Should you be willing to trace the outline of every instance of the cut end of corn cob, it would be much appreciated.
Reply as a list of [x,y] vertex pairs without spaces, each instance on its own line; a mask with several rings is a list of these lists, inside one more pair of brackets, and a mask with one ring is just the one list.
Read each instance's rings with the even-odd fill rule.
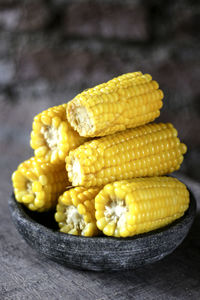
[[28,160],[20,164],[17,170],[12,174],[12,179],[14,190],[15,197],[17,201],[24,204],[31,210],[42,212],[55,208],[58,198],[63,192],[69,184],[68,179],[67,173],[64,164],[54,165],[47,163],[41,162],[38,158],[33,157]]
[[105,235],[119,237],[127,237],[151,231],[160,228],[169,224],[182,216],[189,206],[189,193],[185,185],[176,179],[169,177],[154,177],[150,178],[138,178],[125,181],[121,181],[106,185],[95,198],[95,203],[97,226]]
[[66,112],[67,104],[63,104],[63,105],[52,107],[48,109],[37,115],[34,119],[33,125],[33,129],[31,133],[31,139],[30,143],[31,147],[35,150],[35,156],[46,162],[51,162],[49,163],[56,164],[63,163],[70,150],[75,148],[87,140],[82,137],[80,137],[78,133],[74,131],[67,120],[66,116]]
[[72,103],[71,106],[70,111],[68,115],[70,120],[73,120],[72,123],[77,125],[73,127],[80,133],[81,133],[81,136],[87,136],[87,133],[89,133],[88,135],[93,132],[95,131],[95,125],[93,121],[92,116],[90,118],[89,113],[86,108],[87,107],[81,106],[77,106]]
[[96,225],[94,202],[95,197],[100,190],[100,188],[93,188],[87,189],[83,187],[78,187],[69,190],[63,193],[63,195],[59,197],[59,200],[56,208],[55,219],[58,222],[61,232],[76,235],[89,236],[93,236],[97,235],[99,231]]
[[177,136],[177,130],[169,123],[152,124],[144,125],[133,129],[129,129],[124,131],[87,142],[69,153],[69,155],[66,159],[66,166],[69,178],[73,186],[79,185],[88,187],[93,186],[102,186],[108,183],[118,180],[129,179],[137,177],[156,176],[168,174],[176,170],[178,170],[183,160],[183,155],[188,148],[182,144]]
[[67,116],[68,120],[74,129],[78,131],[81,136],[88,137],[102,136],[115,133],[115,132],[124,130],[128,128],[133,128],[150,122],[159,116],[162,105],[163,92],[159,88],[158,83],[152,79],[151,75],[138,72],[133,72],[122,75],[107,82],[86,90],[81,93],[68,103],[67,110]]

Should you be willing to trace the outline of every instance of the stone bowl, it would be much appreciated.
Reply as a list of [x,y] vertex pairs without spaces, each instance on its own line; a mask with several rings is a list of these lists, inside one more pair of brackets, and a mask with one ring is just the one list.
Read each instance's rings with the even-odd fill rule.
[[109,271],[130,270],[160,260],[175,250],[181,243],[188,233],[195,217],[196,209],[196,203],[193,195],[190,191],[190,204],[188,209],[182,217],[171,224],[158,230],[128,238],[115,238],[103,236],[95,237],[87,237],[75,236],[59,232],[57,225],[54,219],[54,212],[42,213],[31,212],[21,204],[16,202],[14,195],[9,198],[9,207],[15,225],[19,232],[29,245],[41,254],[68,267],[84,270],[103,271]]

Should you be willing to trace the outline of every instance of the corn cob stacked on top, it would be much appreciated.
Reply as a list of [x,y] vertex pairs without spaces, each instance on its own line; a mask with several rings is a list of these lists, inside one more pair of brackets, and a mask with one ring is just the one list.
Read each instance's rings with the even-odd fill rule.
[[67,116],[70,123],[74,129],[78,131],[81,136],[90,137],[102,136],[110,134],[130,128],[132,128],[151,122],[160,115],[160,109],[162,106],[163,91],[159,89],[158,83],[152,79],[151,75],[138,72],[125,74],[93,88],[87,90],[76,96],[73,100],[69,102],[67,109]]
[[[60,180],[60,188],[55,187],[52,192],[53,180],[44,180],[43,174],[31,181],[31,189],[27,179],[32,170],[28,170],[26,161],[13,175],[13,183],[17,201],[23,202],[31,209],[42,211],[53,207],[47,199],[53,199],[53,204],[58,203],[55,218],[62,232],[79,235],[94,236],[101,230],[107,235],[123,237],[149,231],[166,225],[182,215],[189,205],[189,197],[186,187],[176,179],[158,176],[168,174],[178,169],[183,161],[183,155],[187,149],[177,136],[177,132],[171,123],[147,124],[159,116],[162,105],[163,92],[159,88],[158,84],[150,75],[138,72],[123,75],[85,91],[78,95],[69,103],[48,109],[35,117],[31,137],[31,145],[35,152],[36,158],[30,159],[38,164],[51,166],[51,170],[63,169],[66,162],[66,169],[63,174],[56,177],[57,184]],[[41,191],[42,182],[45,183],[43,189],[50,192],[45,194],[41,203],[32,196]],[[69,185],[67,175],[74,188],[66,190]],[[87,142],[88,138],[98,137]],[[63,177],[65,182],[63,186]]]

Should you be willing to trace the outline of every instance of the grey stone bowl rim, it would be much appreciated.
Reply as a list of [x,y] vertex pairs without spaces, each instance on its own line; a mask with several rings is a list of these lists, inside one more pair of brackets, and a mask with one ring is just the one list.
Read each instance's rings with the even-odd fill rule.
[[[194,197],[190,190],[190,204],[188,209],[181,218],[162,228],[146,233],[126,238],[119,238],[103,236],[89,237],[78,236],[62,233],[58,231],[47,227],[39,223],[27,215],[23,205],[15,200],[14,194],[13,193],[9,199],[9,207],[12,217],[14,223],[19,232],[29,245],[37,251],[48,257],[69,267],[85,270],[104,271],[113,271],[134,269],[135,268],[161,259],[175,250],[181,243],[187,235],[194,220],[196,213],[196,202]],[[70,244],[75,245],[78,243],[81,249],[79,249],[80,253],[87,256],[88,250],[87,244],[89,243],[92,249],[97,247],[101,253],[103,250],[108,256],[112,246],[113,250],[119,248],[118,255],[124,251],[126,251],[126,247],[131,247],[136,240],[140,245],[143,240],[149,240],[153,238],[159,240],[163,234],[169,237],[172,230],[179,230],[183,224],[187,225],[184,235],[180,238],[175,247],[166,253],[161,254],[156,257],[152,257],[149,261],[145,261],[141,264],[137,264],[133,267],[123,266],[121,267],[113,266],[112,262],[111,265],[103,267],[99,267],[97,262],[97,267],[93,265],[88,266],[83,263],[79,264],[68,261],[64,259],[58,259],[51,254],[45,253],[38,248],[31,239],[31,232],[39,232],[48,237],[49,247],[53,240],[61,241],[61,245],[66,244],[66,252],[69,251],[68,247]],[[40,236],[40,241],[36,241],[37,244],[43,241]],[[23,233],[22,227],[26,229]],[[138,250],[136,244],[136,248],[134,251]],[[19,220],[23,221],[20,224]],[[84,250],[86,246],[86,250]]]

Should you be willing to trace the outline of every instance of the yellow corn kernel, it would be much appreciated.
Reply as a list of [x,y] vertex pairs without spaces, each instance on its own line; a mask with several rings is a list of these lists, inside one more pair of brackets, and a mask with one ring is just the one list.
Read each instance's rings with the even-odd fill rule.
[[43,207],[44,205],[44,203],[43,194],[40,194],[40,196],[39,194],[40,198],[38,198],[38,195],[36,197],[34,201],[34,204],[37,210]]
[[[96,223],[92,222],[94,223],[88,223],[83,230],[82,233],[83,236],[91,236],[91,233],[93,236],[93,233],[97,231]],[[99,233],[98,231],[97,234]]]
[[115,132],[124,130],[128,128],[133,128],[153,121],[159,116],[162,105],[163,92],[159,88],[158,83],[152,79],[151,75],[138,72],[131,73],[125,74],[107,82],[86,90],[79,94],[72,100],[68,103],[67,110],[67,118],[73,128],[78,131],[81,136],[88,137],[102,136],[115,133]]
[[27,194],[25,195],[24,195],[22,199],[24,203],[32,203],[34,200],[34,196],[30,194],[29,195]]
[[[129,180],[125,180],[117,182],[117,187],[115,182],[111,184],[114,190],[115,196],[110,196],[109,191],[105,186],[97,195],[95,199],[95,214],[97,221],[97,227],[106,235],[118,237],[125,237],[132,236],[157,229],[167,225],[183,215],[189,205],[189,193],[185,185],[175,178],[169,177],[152,177],[148,178],[137,178]],[[98,207],[101,200],[103,205],[104,206]],[[120,188],[123,192],[119,193]]]
[[29,210],[36,211],[37,209],[37,207],[32,203],[31,202],[28,206]]
[[42,146],[41,146],[35,150],[35,153],[36,157],[41,157],[45,156],[45,155],[48,151],[48,147],[44,145]]
[[58,211],[55,213],[55,217],[56,221],[60,223],[60,222],[64,222],[65,220],[65,216],[60,208],[60,207],[57,209],[61,211]]
[[28,208],[32,210],[36,210],[40,212],[47,211],[51,209],[55,208],[58,198],[63,192],[69,184],[68,179],[67,173],[65,169],[65,164],[53,165],[43,162],[36,158],[32,157],[19,165],[18,169],[14,172],[12,176],[12,180],[13,184],[15,197],[17,201],[25,204]]
[[35,194],[35,192],[39,192],[43,190],[42,184],[40,182],[36,181],[32,183],[32,190]]
[[116,225],[113,221],[112,223],[108,223],[103,229],[104,234],[108,236],[113,236],[116,226]]
[[83,187],[77,187],[66,191],[59,198],[58,203],[56,208],[55,219],[58,223],[61,232],[78,235],[87,236],[94,236],[98,234],[98,230],[96,224],[94,203],[94,199],[96,195],[97,195],[101,188],[93,188],[87,189]]
[[52,107],[46,110],[39,114],[34,118],[31,135],[30,146],[35,150],[34,152],[36,157],[46,162],[50,162],[53,164],[58,164],[63,163],[70,150],[75,148],[84,142],[87,138],[80,137],[78,133],[74,131],[68,122],[66,116],[66,112],[67,104],[63,104],[58,106]]
[[78,204],[77,209],[80,215],[81,214],[83,214],[81,215],[86,214],[86,210],[85,206],[81,203],[82,204]]
[[[168,174],[178,169],[183,160],[183,155],[187,148],[182,144],[177,136],[177,132],[172,124],[167,123],[151,124],[145,125],[132,129],[128,129],[124,131],[88,142],[71,151],[66,159],[66,166],[69,178],[73,186],[81,185],[86,187],[95,186],[102,186],[108,183],[118,180],[129,179],[137,177],[156,176]],[[90,162],[88,165],[88,159]]]
[[38,201],[41,200],[42,201],[45,197],[45,192],[44,191],[40,191],[39,193],[38,191],[36,197]]
[[48,180],[47,176],[43,175],[39,176],[39,181],[43,186],[46,185],[47,185],[48,181]]
[[[100,219],[97,219],[97,222],[98,223],[96,223],[98,228],[102,231],[103,231],[103,229],[108,223],[105,217],[100,217]],[[99,212],[99,209],[98,211],[95,204],[96,213],[97,212]],[[95,217],[97,218],[97,216]],[[103,211],[103,208],[102,209]]]

